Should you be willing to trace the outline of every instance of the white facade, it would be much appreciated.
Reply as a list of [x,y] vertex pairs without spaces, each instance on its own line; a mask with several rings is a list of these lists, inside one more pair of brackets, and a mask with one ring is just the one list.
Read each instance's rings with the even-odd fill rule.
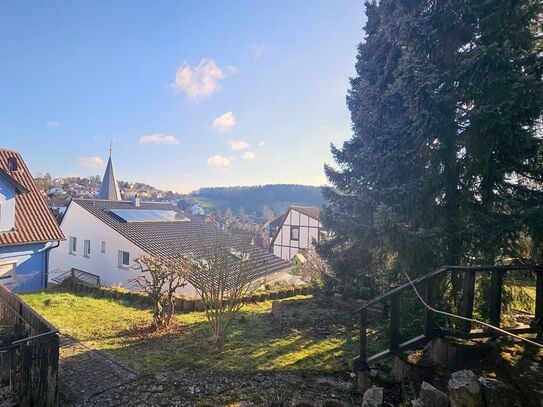
[[303,213],[293,208],[289,208],[281,225],[272,243],[272,250],[273,254],[290,262],[294,256],[299,252],[303,250],[307,250],[313,248],[313,242],[318,242],[323,231],[323,226],[318,220]]
[[[100,276],[102,284],[110,286],[118,285],[129,287],[128,281],[138,275],[136,271],[119,265],[119,251],[129,252],[131,265],[134,258],[143,253],[143,250],[134,244],[79,205],[73,200],[69,206],[60,225],[67,239],[61,242],[58,248],[53,249],[50,254],[50,261],[49,282],[58,275],[74,268]],[[90,255],[84,256],[84,250],[85,239],[90,241]],[[72,253],[70,249],[71,238],[76,238],[76,250]],[[105,251],[102,253],[102,242],[105,242]]]
[[[119,251],[128,252],[130,257],[130,265],[133,266],[133,260],[145,251],[133,243],[72,200],[61,223],[61,228],[67,239],[59,243],[59,247],[51,250],[50,257],[49,282],[74,268],[100,276],[101,284],[108,286],[121,286],[127,288],[133,288],[129,281],[138,276],[138,272],[132,268],[120,266]],[[286,271],[281,271],[265,277],[261,282],[271,283],[278,281],[293,283],[299,283],[296,279]],[[177,292],[188,297],[197,297],[196,291],[192,285],[188,284]],[[86,245],[85,241],[90,241],[90,254],[86,257],[84,251]],[[72,238],[76,238],[76,249],[73,253],[71,248]],[[102,252],[102,241],[105,245],[105,251]]]

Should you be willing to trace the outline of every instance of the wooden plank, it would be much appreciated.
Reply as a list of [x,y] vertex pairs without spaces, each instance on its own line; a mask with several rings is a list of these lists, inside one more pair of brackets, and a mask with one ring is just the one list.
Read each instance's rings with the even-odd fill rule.
[[[408,282],[385,293],[379,296],[368,302],[354,312],[357,312],[361,309],[367,308],[378,303],[382,302],[382,301],[400,293],[406,289],[412,290],[411,284]],[[447,268],[443,267],[435,270],[425,275],[415,279],[411,281],[415,285],[419,285],[427,281],[432,279],[448,270]]]
[[391,297],[390,306],[390,322],[389,345],[389,349],[395,349],[399,346],[400,336],[400,295],[396,295]]
[[[485,329],[473,329],[468,333],[463,332],[458,330],[446,329],[442,329],[440,333],[444,336],[457,337],[463,339],[486,338],[506,336],[508,335],[504,334],[497,331]],[[511,333],[519,335],[520,334],[527,334],[536,332],[535,328],[528,325],[520,325],[522,326],[511,327],[507,327],[501,328]]]
[[502,289],[503,277],[506,271],[502,270],[497,270],[492,273],[491,278],[490,302],[489,306],[490,324],[500,328],[501,317],[502,299]]
[[428,342],[428,338],[424,335],[420,335],[416,337],[402,343],[398,345],[397,349],[388,349],[378,353],[368,358],[367,362],[370,366],[383,360],[390,357],[400,353],[406,350],[412,349],[423,345]]
[[[464,272],[463,282],[462,299],[459,312],[461,316],[468,318],[472,318],[474,297],[475,279],[476,273],[473,271]],[[460,328],[461,332],[468,333],[471,329],[471,322],[467,321],[460,321]]]

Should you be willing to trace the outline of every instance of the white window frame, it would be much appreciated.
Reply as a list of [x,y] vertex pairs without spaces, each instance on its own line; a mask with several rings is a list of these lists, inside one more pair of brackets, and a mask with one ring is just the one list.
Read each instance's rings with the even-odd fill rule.
[[[290,240],[293,241],[299,241],[300,239],[300,227],[298,226],[291,226],[290,229]],[[297,233],[297,236],[295,237],[294,238],[293,233],[296,229]]]
[[[16,276],[17,262],[13,261],[9,262],[6,262],[0,263],[0,284],[6,284],[15,283],[16,279]],[[6,271],[2,271],[4,267],[6,267]],[[11,269],[7,268],[11,266]]]
[[69,239],[69,254],[75,255],[77,252],[77,238],[72,236],[70,236]]
[[90,258],[91,250],[91,242],[89,239],[85,239],[84,242],[84,247],[83,256],[87,258]]
[[[118,267],[126,269],[129,268],[130,264],[130,252],[121,250],[119,250],[118,255]],[[125,252],[128,256],[128,263],[124,263],[124,256]]]

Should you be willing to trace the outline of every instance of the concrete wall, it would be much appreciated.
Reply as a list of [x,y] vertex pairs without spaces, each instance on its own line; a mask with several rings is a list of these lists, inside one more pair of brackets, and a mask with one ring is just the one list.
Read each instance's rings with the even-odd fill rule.
[[15,292],[20,292],[35,291],[44,288],[45,284],[46,256],[46,250],[52,243],[41,243],[39,244],[29,244],[13,246],[4,246],[0,247],[0,265],[6,265],[15,263],[16,268],[14,282],[9,282],[0,280],[6,287]]

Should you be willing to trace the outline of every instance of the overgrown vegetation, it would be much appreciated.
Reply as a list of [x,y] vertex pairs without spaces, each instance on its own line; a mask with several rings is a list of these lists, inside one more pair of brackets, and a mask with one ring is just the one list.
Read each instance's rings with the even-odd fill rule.
[[174,295],[177,290],[185,286],[191,269],[190,261],[182,258],[168,260],[157,256],[153,256],[146,254],[142,254],[134,259],[134,264],[133,268],[140,274],[129,282],[139,291],[146,293],[152,302],[153,306],[153,327],[157,329],[163,328],[167,328],[170,324],[175,308]]
[[[147,328],[152,320],[152,312],[148,309],[119,300],[100,298],[60,291],[46,291],[21,295],[23,299],[65,334],[72,336],[97,350],[101,350],[140,371],[152,373],[162,369],[211,369],[249,372],[259,370],[331,372],[348,370],[351,360],[357,353],[358,344],[357,340],[356,317],[332,305],[318,302],[305,295],[282,301],[294,304],[287,308],[284,325],[280,326],[271,318],[271,302],[244,305],[230,327],[228,339],[220,349],[209,342],[209,326],[204,312],[173,315],[171,328],[167,331],[149,331]],[[382,339],[373,331],[370,335],[370,344],[375,350],[380,349]]]
[[212,332],[211,341],[215,344],[222,344],[225,339],[227,330],[239,312],[243,304],[243,300],[256,288],[253,273],[248,263],[249,255],[241,251],[236,252],[230,244],[230,239],[222,234],[216,234],[212,241],[204,242],[200,245],[202,251],[199,259],[192,259],[190,281],[196,290],[204,305],[207,319]]

